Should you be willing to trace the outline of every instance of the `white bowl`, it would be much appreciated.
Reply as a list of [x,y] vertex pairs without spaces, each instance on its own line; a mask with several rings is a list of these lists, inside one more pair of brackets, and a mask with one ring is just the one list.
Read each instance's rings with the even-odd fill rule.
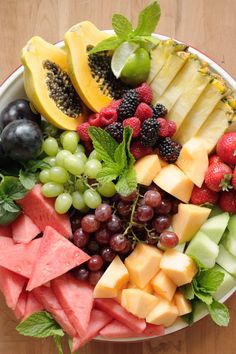
[[[20,66],[1,84],[0,89],[0,111],[11,101],[18,98],[25,98],[26,96],[24,89],[23,82],[23,68],[24,67]],[[195,54],[203,61],[207,62],[212,70],[213,71],[221,75],[227,83],[229,87],[236,91],[236,82],[225,70],[204,54],[196,49],[189,46],[189,52]],[[170,334],[187,327],[187,324],[182,320],[180,319],[175,322],[175,324],[165,330],[165,335]],[[155,337],[147,337],[129,338],[109,340],[107,338],[106,341],[129,342],[140,341],[155,338]],[[197,318],[195,319],[195,323],[196,322],[204,317],[208,314],[204,307],[202,310],[198,312]],[[225,302],[236,290],[236,286],[230,290],[220,301]],[[168,37],[161,35],[156,35],[155,33],[155,37],[161,40],[169,39]],[[55,45],[60,47],[64,46],[64,42],[60,42]],[[97,340],[105,340],[102,338],[97,336]],[[109,34],[114,32],[109,30]]]

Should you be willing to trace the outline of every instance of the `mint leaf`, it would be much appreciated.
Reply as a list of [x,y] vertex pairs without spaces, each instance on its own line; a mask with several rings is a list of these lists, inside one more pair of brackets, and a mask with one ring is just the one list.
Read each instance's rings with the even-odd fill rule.
[[132,25],[128,19],[124,16],[120,14],[114,14],[112,17],[112,26],[117,36],[122,39],[127,39],[128,35],[132,32]]
[[68,337],[68,345],[71,352],[72,352],[72,338],[70,337]]
[[44,311],[33,314],[24,321],[19,324],[16,328],[17,331],[21,334],[27,336],[41,338],[45,338],[51,336],[62,336],[65,334],[64,333],[60,327],[55,321],[49,313],[45,311]]
[[21,183],[25,188],[29,190],[33,188],[33,187],[36,183],[38,179],[38,177],[36,173],[31,172],[27,170],[20,170],[19,175],[19,179]]
[[196,280],[198,284],[198,288],[202,289],[201,290],[209,293],[212,294],[216,291],[223,281],[224,279],[224,273],[217,270],[211,269],[213,270],[209,269],[208,270],[204,270],[199,273],[199,275],[197,275]]
[[13,200],[9,199],[6,199],[2,204],[3,209],[6,211],[13,213],[17,213],[21,211],[21,208],[17,205],[15,204]]
[[125,41],[115,50],[112,57],[111,66],[112,71],[116,78],[119,78],[124,67],[127,61],[131,54],[132,54],[137,50],[139,46],[137,44],[130,42]]
[[181,291],[186,299],[191,300],[195,299],[194,298],[194,289],[192,283],[188,283],[190,284],[187,284],[181,287]]
[[92,54],[103,51],[115,50],[123,41],[123,39],[119,38],[116,36],[112,36],[98,43],[94,48],[90,50],[88,54]]
[[129,163],[130,163],[129,159],[134,159],[132,154],[129,155],[129,152],[130,142],[132,138],[132,130],[131,128],[127,126],[124,130],[123,133],[123,140],[122,142],[117,148],[114,155],[114,158],[116,162],[121,168],[122,170],[128,167]]
[[15,177],[5,176],[3,180],[0,185],[1,195],[5,195],[8,198],[12,198],[13,200],[17,200],[23,198],[28,191],[24,188],[19,179]]
[[2,204],[1,206],[0,204],[0,225],[7,225],[14,221],[20,213],[20,211],[16,212],[10,212],[4,209]]
[[97,181],[101,184],[105,184],[110,182],[116,179],[119,175],[120,171],[119,166],[115,165],[104,167],[102,169],[98,174],[96,177]]
[[208,305],[210,305],[213,301],[212,295],[202,292],[196,289],[194,289],[194,293],[197,298],[203,302]]
[[48,163],[42,160],[32,160],[28,161],[29,162],[23,164],[23,165],[26,170],[30,170],[32,172],[38,172],[36,171],[40,169],[40,170],[52,167],[48,164]]
[[134,171],[133,167],[128,168],[130,169],[124,171],[124,172],[119,179],[119,180],[115,186],[118,193],[123,196],[126,196],[130,194],[135,190],[137,186],[137,182],[135,170]]
[[155,30],[160,18],[161,12],[160,5],[155,1],[141,11],[139,15],[137,28],[135,29],[134,34],[135,35],[148,36],[152,34]]
[[89,127],[88,132],[93,144],[94,148],[103,161],[107,164],[115,162],[114,161],[114,156],[117,146],[118,148],[118,143],[111,137],[109,133],[100,128],[93,127]]
[[208,306],[208,310],[210,315],[212,319],[217,325],[222,326],[228,326],[230,318],[228,309],[227,308],[224,304],[217,302],[219,301],[213,300],[213,302]]
[[53,336],[54,340],[54,341],[56,345],[58,352],[58,354],[63,354],[63,351],[61,341],[60,336],[56,335]]

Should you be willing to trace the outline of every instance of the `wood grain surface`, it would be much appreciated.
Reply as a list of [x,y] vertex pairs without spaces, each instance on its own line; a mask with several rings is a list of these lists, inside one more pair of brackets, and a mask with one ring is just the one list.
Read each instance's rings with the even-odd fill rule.
[[[135,25],[138,11],[149,1],[141,0],[7,0],[0,0],[0,82],[12,72],[20,63],[20,50],[31,36],[39,35],[51,42],[56,42],[62,38],[65,31],[74,24],[83,20],[87,19],[95,23],[101,29],[111,28],[111,17],[114,12],[122,13],[132,19]],[[236,0],[160,0],[162,11],[162,16],[158,29],[159,33],[174,37],[200,49],[228,71],[231,75],[236,77],[236,68],[235,64],[236,46],[235,36]],[[94,341],[79,350],[80,354],[178,354],[231,354],[236,353],[235,329],[236,325],[236,296],[232,296],[227,302],[231,316],[231,321],[228,328],[221,328],[214,325],[208,317],[191,327],[169,336],[139,343],[126,344],[98,342]],[[19,336],[15,330],[16,322],[12,314],[7,308],[1,295],[0,306],[0,354],[52,354],[56,353],[53,342],[49,340],[34,340]],[[65,345],[65,353],[69,352]]]

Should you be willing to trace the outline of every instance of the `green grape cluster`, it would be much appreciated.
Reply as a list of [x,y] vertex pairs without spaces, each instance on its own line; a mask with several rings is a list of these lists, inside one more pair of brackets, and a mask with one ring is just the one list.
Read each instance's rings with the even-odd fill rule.
[[112,182],[101,185],[95,180],[98,173],[102,168],[102,162],[94,149],[87,158],[84,147],[79,141],[80,139],[76,132],[68,131],[64,131],[58,140],[53,137],[46,138],[43,143],[43,151],[47,156],[43,159],[50,167],[41,171],[39,175],[39,180],[43,185],[42,192],[45,197],[52,198],[56,198],[55,203],[55,210],[60,214],[66,213],[72,206],[76,209],[82,212],[86,212],[90,209],[96,209],[102,202],[102,197],[112,197],[116,192],[114,183]]

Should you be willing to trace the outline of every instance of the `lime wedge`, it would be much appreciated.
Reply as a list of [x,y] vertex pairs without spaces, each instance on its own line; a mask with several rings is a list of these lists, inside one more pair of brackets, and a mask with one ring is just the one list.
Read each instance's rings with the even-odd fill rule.
[[112,71],[116,77],[117,78],[119,78],[122,70],[126,63],[130,55],[134,53],[137,49],[139,47],[137,44],[130,42],[123,42],[114,52],[112,57],[111,66]]

